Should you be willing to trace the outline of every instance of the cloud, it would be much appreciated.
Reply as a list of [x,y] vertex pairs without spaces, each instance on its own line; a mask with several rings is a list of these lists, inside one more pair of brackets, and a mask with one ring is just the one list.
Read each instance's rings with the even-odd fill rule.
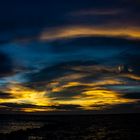
[[136,99],[140,99],[140,93],[139,92],[136,92],[132,93],[126,93],[123,95],[125,98]]
[[82,110],[80,108],[81,106],[80,105],[68,104],[67,105],[63,104],[58,104],[60,105],[53,105],[49,107],[54,108],[57,110],[64,111],[72,111],[79,110],[77,111]]
[[117,15],[121,13],[122,15],[122,13],[121,9],[84,9],[86,10],[76,11],[72,13],[69,14],[72,16],[77,16],[75,17],[80,16],[102,16],[109,15],[107,16],[112,15],[114,16]]
[[0,52],[0,77],[2,77],[14,74],[15,73],[14,69],[15,69],[12,61],[9,57],[9,56],[2,52]]
[[[1,85],[2,89],[1,90],[2,96],[8,94],[7,98],[0,98],[0,104],[12,104],[16,103],[19,107],[21,112],[42,112],[59,111],[74,110],[78,110],[82,111],[89,110],[105,110],[113,106],[120,104],[137,103],[140,99],[138,96],[134,98],[135,97],[128,96],[130,88],[132,93],[140,90],[135,86],[138,85],[140,81],[139,73],[135,72],[138,65],[138,62],[135,63],[135,60],[140,57],[134,55],[133,59],[129,58],[129,55],[123,55],[126,54],[138,54],[135,50],[138,46],[138,41],[133,41],[116,38],[103,38],[97,38],[97,43],[94,47],[94,37],[92,43],[92,38],[83,38],[83,44],[80,39],[75,39],[70,42],[70,47],[74,44],[80,48],[80,46],[85,47],[87,42],[91,42],[91,47],[89,47],[91,54],[96,56],[90,60],[88,56],[87,60],[75,57],[71,59],[72,55],[67,56],[67,60],[64,56],[65,52],[58,54],[64,58],[58,62],[56,56],[53,62],[50,60],[52,65],[45,64],[43,68],[37,70],[32,72],[32,70],[24,75],[25,81],[20,83],[16,82],[11,82],[7,83],[4,87]],[[103,56],[104,59],[97,59],[97,50],[100,40],[101,39],[101,44],[107,42],[111,39],[109,49],[117,48],[117,44],[115,47],[113,44],[118,41],[118,52],[111,55],[105,54],[105,50],[107,49],[108,45],[104,44],[103,51],[106,56],[107,57]],[[120,52],[121,47],[120,47],[122,43],[124,47]],[[67,39],[64,43],[69,44]],[[101,55],[101,51],[99,51],[98,55]],[[114,59],[118,63],[114,64]],[[13,111],[15,107],[11,105]],[[123,56],[126,56],[126,59],[123,59]],[[6,105],[0,105],[5,108]],[[36,52],[34,52],[34,56],[36,56]],[[31,60],[30,64],[33,65]],[[109,63],[113,61],[113,64]],[[129,67],[133,65],[133,68]],[[26,108],[26,104],[31,106],[27,106]],[[7,109],[10,107],[7,105]],[[33,49],[33,45],[31,49]],[[26,54],[26,50],[24,53]]]
[[139,95],[140,88],[138,86],[140,82],[140,75],[139,71],[140,67],[140,53],[139,46],[140,46],[139,5],[139,1],[125,0],[107,0],[101,1],[97,0],[91,1],[92,0],[63,1],[58,3],[56,0],[48,2],[47,1],[41,2],[31,0],[28,4],[25,2],[19,5],[18,5],[13,2],[8,5],[4,2],[0,6],[0,15],[1,19],[0,28],[0,98],[0,110],[29,112],[67,111],[71,110],[80,111],[90,110],[95,111],[107,110],[115,107],[119,110],[121,106],[128,109],[129,104],[133,110],[134,105],[138,106],[140,98]]
[[50,100],[59,100],[57,101],[62,100],[69,100],[67,101],[71,100],[75,100],[73,99],[76,98],[79,94],[80,96],[85,89],[87,87],[83,85],[83,86],[79,84],[79,86],[73,86],[75,85],[71,86],[73,85],[70,86],[70,82],[69,85],[65,85],[63,88],[63,86],[59,88],[54,88],[50,94],[47,94],[48,97],[52,99]]
[[108,51],[113,50],[118,52],[118,50],[124,52],[124,46],[128,49],[128,48],[137,47],[137,49],[139,49],[140,41],[138,40],[131,40],[119,37],[108,37],[102,36],[98,37],[96,36],[92,37],[90,36],[88,37],[78,37],[66,39],[62,39],[54,41],[49,43],[51,46],[51,48],[52,52],[59,53],[72,53],[73,51],[76,52],[84,50],[89,50],[89,49],[93,51],[102,50],[106,50]]
[[[35,81],[37,82],[42,81],[40,82],[46,81],[46,78],[48,82],[49,81],[60,77],[60,78],[68,74],[72,75],[71,76],[73,75],[73,79],[74,77],[75,79],[78,75],[76,77],[76,70],[72,69],[74,66],[78,66],[85,65],[85,66],[97,64],[97,62],[93,61],[71,61],[67,62],[67,61],[65,62],[61,62],[57,64],[50,67],[45,68],[38,72],[30,75],[28,77],[31,82]],[[64,77],[65,80],[70,79],[70,77]],[[74,75],[72,74],[75,74],[75,77]],[[79,77],[80,79],[80,76]]]
[[38,106],[30,104],[25,104],[11,103],[1,103],[0,106],[4,106],[10,108],[12,108],[16,110],[17,109],[28,108],[32,108],[32,107],[36,108]]
[[[0,102],[2,106],[12,107],[16,109],[16,107],[12,106],[15,102],[20,109],[21,107],[20,111],[29,112],[40,112],[55,111],[78,110],[103,110],[109,108],[114,105],[121,104],[134,103],[140,100],[140,97],[135,98],[132,96],[128,97],[128,92],[125,90],[118,90],[116,86],[126,86],[130,82],[123,79],[123,75],[115,71],[115,69],[111,69],[98,65],[85,65],[90,68],[84,70],[84,65],[73,64],[75,65],[67,65],[67,69],[72,69],[74,73],[78,73],[85,76],[72,77],[72,73],[64,73],[58,76],[53,75],[53,79],[47,79],[47,78],[43,81],[43,77],[38,77],[40,81],[25,83],[22,85],[15,83],[7,85],[7,87],[3,88],[2,93],[9,93],[13,98],[0,98]],[[81,77],[83,78],[90,75],[93,72],[95,74],[102,72],[101,77],[95,78],[91,81],[81,80]],[[107,73],[103,70],[106,69]],[[64,64],[59,66],[65,66]],[[114,85],[114,88],[110,87]],[[28,108],[28,104],[31,105]],[[63,71],[61,68],[60,72]]]
[[131,28],[115,27],[101,27],[87,26],[66,26],[68,27],[56,28],[48,30],[42,32],[39,38],[40,40],[44,40],[48,41],[65,38],[84,37],[82,36],[107,36],[116,37],[120,36],[124,38],[130,38],[134,39],[138,38],[139,40],[140,36],[140,31],[139,27],[137,28],[129,27]]
[[134,103],[129,103],[123,104],[113,105],[106,109],[104,109],[104,112],[107,113],[116,113],[114,114],[121,113],[137,113],[135,112],[139,113],[140,106],[140,102],[139,101]]
[[[41,33],[41,39],[50,40],[62,37],[69,37],[81,35],[107,35],[105,36],[111,35],[116,36],[121,35],[139,38],[139,12],[140,14],[139,6],[139,2],[130,0],[117,0],[113,1],[109,0],[99,1],[96,0],[92,1],[89,0],[85,2],[85,0],[75,2],[74,0],[67,2],[63,0],[59,3],[55,0],[52,2],[32,2],[32,0],[30,4],[23,3],[19,5],[11,3],[12,6],[7,5],[3,1],[0,7],[0,13],[1,18],[0,29],[0,42],[3,43],[11,42],[19,39],[24,40],[36,40]],[[57,6],[53,5],[57,2]],[[5,9],[9,9],[6,12]],[[73,16],[77,15],[76,18]]]
[[11,94],[3,92],[0,92],[0,97],[1,99],[5,99],[12,98]]

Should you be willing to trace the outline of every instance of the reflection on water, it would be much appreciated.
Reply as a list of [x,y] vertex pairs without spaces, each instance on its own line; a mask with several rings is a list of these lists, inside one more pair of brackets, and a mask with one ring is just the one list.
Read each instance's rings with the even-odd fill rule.
[[0,120],[0,133],[9,133],[15,131],[22,130],[20,129],[25,130],[29,128],[31,129],[35,128],[39,128],[43,126],[43,123],[41,122],[31,122],[33,121],[29,122],[31,121],[27,122],[23,121],[24,122],[16,122],[12,121],[8,122],[1,122]]
[[14,120],[10,117],[4,118],[6,117],[0,117],[0,140],[18,139],[16,138],[20,136],[20,140],[74,140],[131,140],[133,139],[140,140],[140,115],[138,114],[130,114],[122,115],[124,114],[120,115],[83,115],[79,116],[74,115],[68,116],[69,115],[55,116],[13,116]]

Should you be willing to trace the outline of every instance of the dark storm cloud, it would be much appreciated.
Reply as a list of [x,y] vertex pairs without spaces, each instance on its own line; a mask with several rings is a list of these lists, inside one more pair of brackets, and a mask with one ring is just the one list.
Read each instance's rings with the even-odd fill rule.
[[72,67],[77,66],[82,66],[82,65],[86,66],[93,65],[97,65],[98,63],[99,62],[91,61],[79,61],[75,60],[77,61],[72,61],[59,63],[50,67],[45,68],[42,70],[36,73],[29,75],[29,77],[28,77],[31,82],[35,81],[37,82],[42,81],[40,82],[45,81],[55,80],[55,79],[63,76],[69,74],[76,73],[76,70],[72,69]]
[[73,100],[74,98],[75,97],[82,94],[82,93],[85,89],[86,88],[89,86],[74,86],[72,87],[68,87],[58,92],[51,92],[50,94],[46,95],[53,100]]
[[67,104],[68,105],[64,104],[58,104],[60,105],[55,106],[57,105],[53,105],[49,107],[54,109],[61,110],[68,110],[66,111],[70,110],[72,111],[79,110],[83,110],[79,108],[81,108],[81,106],[79,105]]
[[0,90],[0,99],[5,99],[12,98],[12,95],[8,93],[2,92]]
[[[137,78],[137,74],[135,79],[130,75],[132,74],[136,74],[136,68],[140,65],[136,65],[136,67],[132,67],[133,69],[132,68],[133,73],[129,72],[130,66],[133,64],[128,64],[124,61],[128,61],[128,58],[126,59],[120,60],[118,61],[124,65],[122,70],[120,72],[116,66],[113,68],[112,66],[104,65],[103,65],[101,61],[100,64],[94,61],[68,61],[63,63],[59,63],[50,67],[47,67],[35,73],[26,75],[28,79],[29,82],[25,83],[25,85],[29,87],[34,88],[37,90],[51,90],[50,84],[53,82],[58,82],[60,87],[61,86],[66,84],[69,82],[77,82],[89,84],[92,83],[96,83],[96,82],[114,78],[115,79],[120,79],[120,81],[124,81],[129,83],[129,82],[134,84],[136,81],[139,82],[139,78]],[[80,94],[85,87],[86,89],[86,86],[72,86],[74,87],[67,88],[63,90],[60,92],[51,92],[50,97],[57,97],[62,99],[70,98],[70,96],[72,96]],[[108,87],[108,84],[104,84],[106,85],[101,85],[104,87]],[[111,60],[114,61],[114,58]],[[131,57],[129,59],[132,60]],[[107,61],[109,61],[108,58]],[[117,58],[118,60],[118,55]],[[65,94],[68,93],[70,94]]]
[[[78,105],[68,104],[67,105],[63,104],[56,105],[46,106],[40,106],[28,104],[24,104],[12,103],[0,103],[0,108],[1,109],[3,110],[7,108],[7,109],[12,109],[14,111],[20,111],[20,109],[30,109],[31,108],[38,109],[42,108],[40,109],[48,109],[46,108],[53,109],[57,109],[58,111],[65,110],[81,110],[80,107],[82,106]],[[2,106],[7,107],[3,109],[4,108],[1,108],[2,107],[4,107]]]
[[126,98],[136,99],[140,99],[140,93],[138,92],[134,92],[132,93],[126,93],[122,96]]
[[16,109],[20,108],[18,109],[22,108],[20,109],[25,108],[34,108],[32,107],[37,108],[39,106],[29,104],[25,104],[11,103],[0,103],[0,106],[4,106],[10,108]]
[[107,109],[102,110],[106,113],[116,113],[114,114],[119,113],[137,113],[135,112],[140,113],[140,102],[135,102],[137,103],[130,103],[115,105],[111,106]]
[[2,52],[0,52],[0,77],[11,75],[14,73],[14,66],[12,61],[7,54],[6,54]]
[[[112,70],[113,69],[108,68],[105,66],[100,65],[99,63],[92,60],[93,61],[71,61],[67,62],[59,63],[50,67],[45,68],[35,73],[31,73],[26,75],[28,82],[25,83],[26,86],[33,88],[37,90],[51,90],[50,84],[53,82],[59,82],[60,86],[67,84],[67,82],[73,82],[90,83],[95,82],[95,83],[108,77],[115,76],[117,68]],[[69,99],[69,98],[77,95],[85,89],[83,88],[89,87],[87,86],[75,86],[67,88],[60,92],[51,92],[49,97],[51,97],[55,99],[55,97],[57,97],[56,99]]]
[[120,37],[108,37],[102,36],[104,37],[99,37],[93,36],[95,37],[81,37],[69,39],[65,39],[54,41],[51,43],[49,44],[53,47],[51,48],[53,52],[59,53],[63,52],[61,53],[70,53],[74,51],[79,51],[80,48],[80,50],[85,49],[85,45],[86,47],[86,49],[96,49],[97,46],[98,48],[99,49],[105,49],[103,48],[109,49],[113,49],[111,48],[115,49],[117,48],[118,50],[122,48],[123,46],[127,46],[128,48],[133,47],[138,47],[140,46],[140,42],[139,40],[135,40],[123,39]]

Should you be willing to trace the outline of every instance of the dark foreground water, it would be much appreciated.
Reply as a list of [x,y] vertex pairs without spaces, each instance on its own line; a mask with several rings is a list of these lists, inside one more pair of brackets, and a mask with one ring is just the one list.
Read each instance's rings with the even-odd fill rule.
[[120,115],[64,115],[44,116],[22,115],[1,115],[0,118],[0,140],[136,140],[140,140],[140,114],[124,114]]

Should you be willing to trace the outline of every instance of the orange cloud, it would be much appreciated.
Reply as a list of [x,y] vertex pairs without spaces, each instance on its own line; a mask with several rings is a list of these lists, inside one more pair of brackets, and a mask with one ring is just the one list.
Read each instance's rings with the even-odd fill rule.
[[120,27],[111,27],[113,28],[105,27],[100,27],[84,26],[68,26],[70,27],[51,28],[53,29],[43,31],[40,36],[40,40],[46,40],[48,41],[57,39],[66,38],[80,37],[85,36],[110,36],[114,37],[118,36],[122,37],[138,39],[140,38],[140,28],[136,27],[124,27],[126,28]]
[[[46,87],[42,89],[42,91],[35,90],[17,83],[10,83],[6,88],[2,88],[1,91],[3,93],[7,93],[11,95],[9,98],[2,98],[0,99],[0,103],[4,105],[0,106],[1,108],[5,108],[4,104],[2,103],[15,103],[21,105],[23,104],[34,105],[30,107],[22,107],[21,106],[20,111],[29,112],[39,112],[56,111],[65,110],[63,109],[59,109],[51,107],[52,106],[67,105],[78,105],[79,109],[86,110],[101,110],[105,108],[107,108],[113,105],[129,103],[134,103],[140,100],[140,99],[126,98],[120,93],[116,91],[108,89],[105,85],[126,85],[127,83],[121,79],[118,79],[125,77],[130,78],[136,80],[140,80],[140,77],[136,75],[130,73],[128,74],[123,74],[119,73],[116,75],[111,76],[113,77],[104,77],[97,81],[94,81],[89,83],[82,81],[81,83],[80,78],[86,75],[85,74],[81,75],[76,73],[74,74],[66,75],[56,79],[53,81],[51,81],[44,86]],[[74,95],[74,93],[78,89],[74,88],[74,90],[68,90],[74,87],[81,87],[80,93]],[[56,98],[60,96],[62,96],[58,94],[61,94],[66,97],[67,97],[67,101],[63,98],[58,98],[57,100],[53,99]],[[82,67],[74,67],[71,69],[75,69],[80,70],[84,68]],[[93,67],[95,67],[95,66],[90,66],[88,70],[92,71]],[[71,93],[73,95],[71,99],[70,96],[64,95],[65,94],[69,94]],[[116,68],[113,68],[109,70],[111,71],[111,72],[116,70]],[[50,97],[51,94],[56,94],[56,96],[54,97],[53,95]],[[101,69],[96,67],[97,70],[97,71]],[[104,67],[100,68],[103,69]]]
[[[129,103],[136,102],[136,100],[132,99],[126,99],[120,96],[120,94],[114,91],[109,90],[105,89],[92,88],[88,88],[88,89],[81,94],[83,95],[79,95],[72,100],[66,101],[68,100],[59,100],[58,103],[60,104],[64,103],[62,104],[69,104],[80,105],[83,110],[102,110],[102,109],[110,107],[110,106],[124,103]],[[84,94],[84,98],[83,96]]]

